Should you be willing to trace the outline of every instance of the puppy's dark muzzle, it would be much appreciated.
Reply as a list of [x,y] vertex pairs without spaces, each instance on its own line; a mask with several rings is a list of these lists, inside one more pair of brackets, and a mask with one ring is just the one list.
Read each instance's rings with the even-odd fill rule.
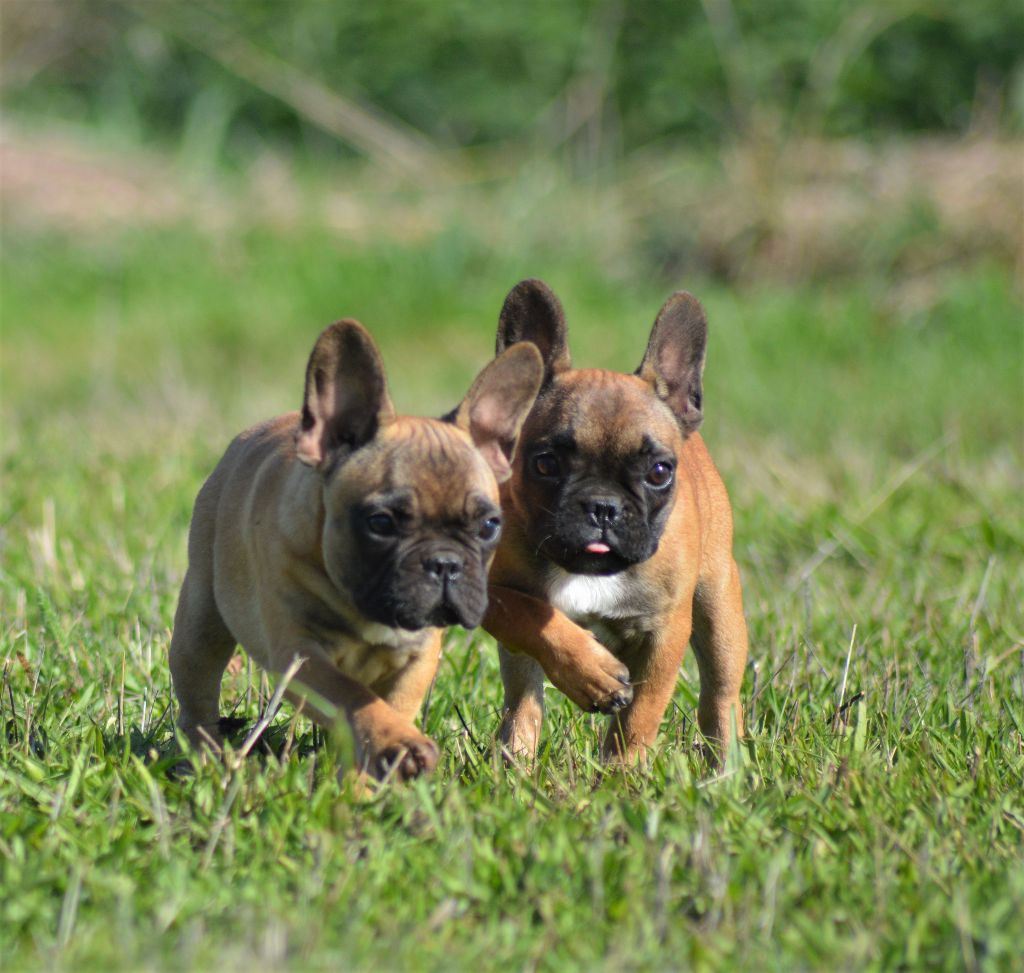
[[[463,557],[453,552],[436,552],[423,558],[422,565],[427,578],[437,586],[437,602],[430,614],[430,623],[441,626],[460,625],[468,629],[475,627],[482,621],[483,610],[476,611],[471,605],[475,601],[462,584],[465,568]],[[473,579],[468,579],[470,589],[474,588]]]
[[463,569],[463,562],[460,557],[452,553],[437,553],[424,558],[422,563],[425,573],[446,589],[451,586],[457,584],[462,575]]
[[466,629],[476,628],[482,620],[483,612],[475,613],[445,603],[436,607],[430,616],[429,623],[436,627],[447,627],[458,625]]

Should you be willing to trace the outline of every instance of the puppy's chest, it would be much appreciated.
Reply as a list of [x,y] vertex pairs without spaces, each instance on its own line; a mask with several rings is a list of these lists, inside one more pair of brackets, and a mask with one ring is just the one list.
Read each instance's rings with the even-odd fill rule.
[[377,645],[356,644],[342,648],[336,648],[332,655],[334,663],[342,673],[370,688],[393,675],[406,666],[419,655],[419,647],[398,649]]
[[424,648],[426,640],[421,632],[407,632],[374,623],[365,623],[356,631],[347,623],[335,618],[329,622],[321,617],[310,628],[337,668],[345,675],[370,688],[389,678],[418,658]]
[[549,603],[578,624],[588,629],[601,643],[615,653],[650,634],[653,609],[649,593],[643,585],[625,573],[602,576],[572,574],[556,569],[549,583],[548,592]]

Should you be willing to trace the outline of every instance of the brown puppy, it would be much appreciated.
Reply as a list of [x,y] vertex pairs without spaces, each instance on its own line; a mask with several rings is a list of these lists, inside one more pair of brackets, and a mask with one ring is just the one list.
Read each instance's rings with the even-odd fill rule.
[[248,429],[234,440],[197,497],[189,538],[189,564],[180,597],[170,651],[170,669],[180,708],[178,724],[193,743],[219,746],[218,705],[221,677],[237,642],[270,673],[282,674],[296,658],[303,660],[288,695],[305,699],[311,715],[328,727],[344,716],[352,729],[360,769],[378,777],[411,778],[434,767],[439,750],[412,722],[434,675],[440,656],[442,625],[479,625],[486,606],[486,577],[500,530],[497,480],[507,478],[518,432],[541,383],[543,367],[536,349],[526,343],[509,349],[480,373],[463,402],[444,421],[394,415],[379,354],[369,334],[355,321],[345,320],[329,326],[319,337],[308,362],[303,409]]
[[490,603],[483,626],[498,639],[506,701],[500,736],[509,753],[530,757],[536,750],[543,719],[543,674],[583,709],[614,714],[604,745],[605,758],[634,761],[652,744],[673,691],[687,642],[692,642],[700,671],[699,726],[719,751],[735,725],[742,732],[739,691],[747,656],[747,637],[738,572],[732,556],[732,519],[727,493],[699,433],[707,324],[701,304],[688,293],[674,293],[659,312],[642,363],[634,375],[571,368],[565,320],[557,298],[542,281],[526,280],[510,291],[501,314],[497,339],[499,353],[518,341],[531,340],[540,348],[546,367],[543,388],[524,426],[512,477],[501,487],[504,532],[490,576]]

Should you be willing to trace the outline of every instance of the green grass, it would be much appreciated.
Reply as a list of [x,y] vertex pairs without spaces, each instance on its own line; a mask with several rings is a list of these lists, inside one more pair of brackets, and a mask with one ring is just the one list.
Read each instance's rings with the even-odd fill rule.
[[[888,280],[786,289],[681,281],[706,301],[711,324],[705,434],[734,498],[753,662],[744,691],[751,736],[720,777],[708,778],[695,753],[696,668],[688,661],[651,770],[602,778],[595,758],[598,722],[551,693],[543,756],[533,776],[502,766],[492,750],[501,690],[493,644],[484,634],[452,633],[424,723],[444,752],[434,777],[362,803],[337,786],[337,756],[285,707],[271,733],[286,754],[172,776],[170,691],[165,658],[193,496],[226,442],[241,426],[297,405],[306,355],[320,326],[341,315],[358,316],[378,338],[400,409],[436,413],[452,405],[491,350],[499,302],[520,276],[544,275],[565,301],[578,362],[632,369],[658,307],[675,282],[622,280],[552,251],[505,257],[455,231],[430,243],[342,245],[315,230],[289,237],[255,229],[213,238],[182,230],[79,240],[30,233],[5,239],[3,278],[3,488],[0,500],[0,724],[0,955],[4,969],[272,968],[557,969],[1019,969],[1024,930],[1024,724],[1021,313],[1008,273],[995,266],[949,272],[925,304],[894,304]],[[224,681],[223,708],[254,722],[268,696],[265,682],[244,667]]]

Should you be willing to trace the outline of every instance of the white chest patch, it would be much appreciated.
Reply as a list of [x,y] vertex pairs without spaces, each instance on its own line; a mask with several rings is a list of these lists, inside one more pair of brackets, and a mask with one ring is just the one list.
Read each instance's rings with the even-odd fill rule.
[[398,628],[391,628],[379,623],[360,619],[356,624],[358,633],[364,643],[381,646],[391,649],[406,649],[412,644],[418,643],[421,639],[418,634],[411,636],[409,632]]
[[328,650],[337,668],[344,674],[372,688],[377,682],[390,676],[410,663],[422,651],[430,635],[424,631],[412,632],[361,620],[356,635],[338,636]]
[[576,575],[557,569],[549,588],[548,599],[550,603],[574,621],[593,616],[608,618],[623,617],[627,592],[624,578],[620,575]]
[[415,654],[412,650],[398,651],[390,651],[376,647],[367,647],[360,651],[355,651],[339,655],[335,659],[336,664],[341,672],[369,687],[373,687],[375,683],[391,675],[408,664]]

